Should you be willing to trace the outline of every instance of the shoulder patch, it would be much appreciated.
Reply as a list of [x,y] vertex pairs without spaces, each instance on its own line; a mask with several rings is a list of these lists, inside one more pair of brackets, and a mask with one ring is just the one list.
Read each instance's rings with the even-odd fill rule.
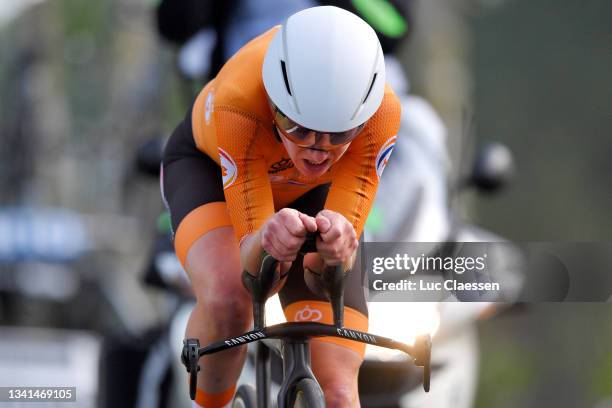
[[394,136],[390,138],[383,144],[376,157],[376,172],[379,180],[387,164],[389,158],[394,148],[396,142],[397,136]]
[[232,185],[235,181],[237,177],[237,167],[232,157],[226,152],[222,149],[218,147],[222,174],[223,188],[225,189]]

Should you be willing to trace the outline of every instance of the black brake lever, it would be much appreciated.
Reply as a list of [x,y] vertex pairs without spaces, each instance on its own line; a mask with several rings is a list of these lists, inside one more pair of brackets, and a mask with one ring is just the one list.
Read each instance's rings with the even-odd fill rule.
[[189,387],[191,400],[195,400],[197,383],[197,374],[200,370],[200,367],[198,363],[199,357],[199,352],[200,344],[198,339],[194,338],[190,338],[183,341],[183,349],[181,355],[181,361],[189,374]]

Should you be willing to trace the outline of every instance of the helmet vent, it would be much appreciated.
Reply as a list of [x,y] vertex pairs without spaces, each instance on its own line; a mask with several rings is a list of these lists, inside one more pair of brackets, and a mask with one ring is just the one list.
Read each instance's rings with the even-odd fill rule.
[[285,85],[288,93],[292,96],[291,90],[289,85],[289,81],[286,66],[285,61],[281,60],[281,67]]
[[371,92],[373,88],[375,81],[377,77],[377,73],[374,73],[372,81],[365,97],[362,103],[363,104],[365,103]]

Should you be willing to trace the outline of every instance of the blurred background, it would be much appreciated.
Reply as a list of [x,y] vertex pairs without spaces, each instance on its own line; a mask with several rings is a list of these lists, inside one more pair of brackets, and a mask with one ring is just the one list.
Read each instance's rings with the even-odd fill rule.
[[[136,150],[150,139],[167,137],[182,118],[203,80],[185,79],[177,62],[183,49],[159,35],[156,20],[157,3],[149,0],[109,0],[91,3],[77,0],[0,0],[0,345],[0,385],[77,385],[80,406],[98,406],[109,386],[99,374],[114,361],[141,360],[179,300],[143,283],[143,271],[149,266],[157,232],[166,228],[158,183],[137,170]],[[463,219],[515,241],[610,241],[612,237],[612,137],[612,3],[603,0],[423,0],[411,2],[410,37],[395,51],[408,76],[410,92],[427,100],[443,120],[450,163],[449,179],[455,179],[481,146],[494,141],[504,143],[514,155],[514,179],[508,188],[493,197],[469,192],[459,195],[457,208]],[[478,323],[479,349],[476,407],[612,407],[612,303],[537,303]],[[113,386],[142,389],[142,384],[131,378]],[[239,0],[230,12],[241,14]]]

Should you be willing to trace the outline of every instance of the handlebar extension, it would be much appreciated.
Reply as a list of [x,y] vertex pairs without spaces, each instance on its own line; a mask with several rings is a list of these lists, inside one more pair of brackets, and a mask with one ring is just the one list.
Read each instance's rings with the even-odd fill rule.
[[[256,277],[243,270],[242,281],[244,286],[251,294],[253,305],[254,328],[259,331],[265,327],[265,302],[280,282],[284,279],[286,275],[281,275],[277,267],[278,261],[266,252],[263,257],[259,273]],[[326,268],[322,274],[312,274],[321,290],[332,304],[333,315],[334,319],[334,325],[338,327],[343,327],[344,285],[345,274],[341,265],[338,266]],[[312,253],[317,251],[316,246],[316,239],[319,233],[309,233],[306,237],[305,241],[299,251],[303,254]]]

